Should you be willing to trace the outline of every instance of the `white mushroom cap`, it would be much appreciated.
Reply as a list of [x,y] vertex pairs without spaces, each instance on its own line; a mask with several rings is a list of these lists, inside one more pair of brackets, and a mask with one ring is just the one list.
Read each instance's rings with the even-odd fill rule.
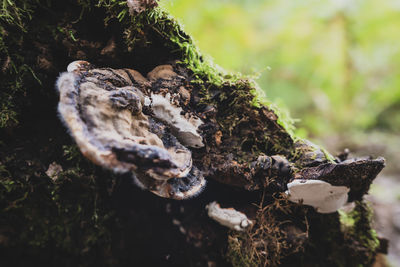
[[305,180],[297,179],[287,185],[288,189],[285,193],[289,195],[289,200],[293,202],[301,202],[305,205],[309,205],[315,208],[317,212],[322,213],[331,213],[336,211],[340,208],[347,202],[348,198],[348,192],[351,190],[347,187],[343,186],[334,186],[327,182],[320,180]]

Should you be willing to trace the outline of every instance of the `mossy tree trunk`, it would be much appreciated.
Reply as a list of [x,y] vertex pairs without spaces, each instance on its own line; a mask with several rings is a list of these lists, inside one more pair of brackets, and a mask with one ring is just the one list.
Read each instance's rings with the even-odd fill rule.
[[[213,266],[299,265],[310,266],[346,266],[371,265],[379,248],[379,242],[370,224],[370,209],[360,200],[374,177],[367,178],[351,196],[356,202],[356,208],[349,214],[318,214],[310,207],[290,203],[283,193],[285,183],[274,182],[267,188],[264,182],[251,178],[251,168],[247,167],[261,152],[268,155],[283,155],[303,168],[304,147],[299,148],[288,124],[276,115],[278,111],[261,105],[255,95],[256,86],[252,81],[223,73],[202,57],[190,38],[172,18],[151,1],[132,1],[143,5],[143,9],[129,11],[125,1],[111,0],[83,0],[51,1],[3,0],[0,18],[0,82],[0,245],[1,261],[9,266],[55,265],[60,266]],[[204,129],[207,135],[215,137],[215,147],[194,155],[194,159],[210,166],[207,189],[198,197],[184,201],[162,199],[136,187],[129,175],[117,175],[92,164],[84,158],[57,116],[58,95],[54,87],[56,79],[69,63],[78,59],[86,60],[98,66],[133,68],[145,74],[159,64],[171,63],[184,71],[199,100],[198,109],[218,108],[213,123],[218,124],[220,129]],[[243,211],[257,222],[249,231],[241,233],[230,231],[210,220],[204,209],[205,205],[215,200]],[[238,157],[234,165],[225,163],[232,153]],[[327,154],[322,162],[333,161]],[[228,142],[219,140],[221,134]]]

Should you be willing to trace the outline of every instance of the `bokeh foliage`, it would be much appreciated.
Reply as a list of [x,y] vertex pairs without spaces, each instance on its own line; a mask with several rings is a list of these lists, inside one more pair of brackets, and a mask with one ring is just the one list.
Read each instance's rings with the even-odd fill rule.
[[270,100],[288,108],[294,118],[300,118],[298,125],[300,136],[307,132],[320,136],[335,132],[359,132],[377,128],[393,132],[400,131],[400,50],[398,29],[400,29],[400,5],[398,1],[391,0],[373,1],[375,0],[323,1],[310,0],[298,1],[260,0],[256,1],[234,0],[215,1],[211,0],[168,0],[162,2],[163,6],[183,22],[186,31],[193,36],[204,53],[212,56],[216,63],[227,69],[259,77],[258,82]]

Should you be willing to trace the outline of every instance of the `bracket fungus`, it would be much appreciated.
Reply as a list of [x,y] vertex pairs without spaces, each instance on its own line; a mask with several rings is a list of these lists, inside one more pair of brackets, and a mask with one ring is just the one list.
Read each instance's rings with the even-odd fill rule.
[[333,186],[326,182],[319,180],[303,180],[297,179],[287,184],[288,189],[285,193],[289,195],[289,200],[311,206],[315,208],[317,212],[324,213],[331,213],[336,211],[344,205],[348,201],[348,196],[349,188],[342,186]]
[[175,199],[182,199],[195,195],[201,191],[205,184],[205,180],[202,174],[192,163],[192,153],[186,146],[199,147],[203,145],[202,138],[198,132],[198,127],[203,123],[196,115],[183,112],[176,100],[180,95],[151,90],[153,83],[166,78],[164,68],[155,69],[150,73],[151,83],[138,72],[130,69],[96,68],[86,61],[75,61],[69,65],[66,72],[61,75],[57,82],[60,98],[58,108],[59,114],[84,155],[94,163],[120,173],[132,172],[138,185],[160,196]]

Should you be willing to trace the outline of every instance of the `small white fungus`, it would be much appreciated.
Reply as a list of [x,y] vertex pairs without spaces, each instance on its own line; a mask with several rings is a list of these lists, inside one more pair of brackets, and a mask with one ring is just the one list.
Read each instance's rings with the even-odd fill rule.
[[245,214],[236,210],[232,208],[221,208],[219,204],[215,201],[210,203],[205,207],[208,212],[208,216],[216,221],[222,225],[234,230],[242,231],[249,226],[253,224],[253,222],[247,218]]
[[317,212],[322,213],[331,213],[335,212],[340,208],[347,202],[348,198],[348,192],[351,190],[347,187],[343,186],[334,186],[327,182],[320,180],[307,180],[297,179],[287,185],[288,189],[286,193],[289,197],[290,201],[299,203],[300,202],[305,205],[309,205],[315,208]]

